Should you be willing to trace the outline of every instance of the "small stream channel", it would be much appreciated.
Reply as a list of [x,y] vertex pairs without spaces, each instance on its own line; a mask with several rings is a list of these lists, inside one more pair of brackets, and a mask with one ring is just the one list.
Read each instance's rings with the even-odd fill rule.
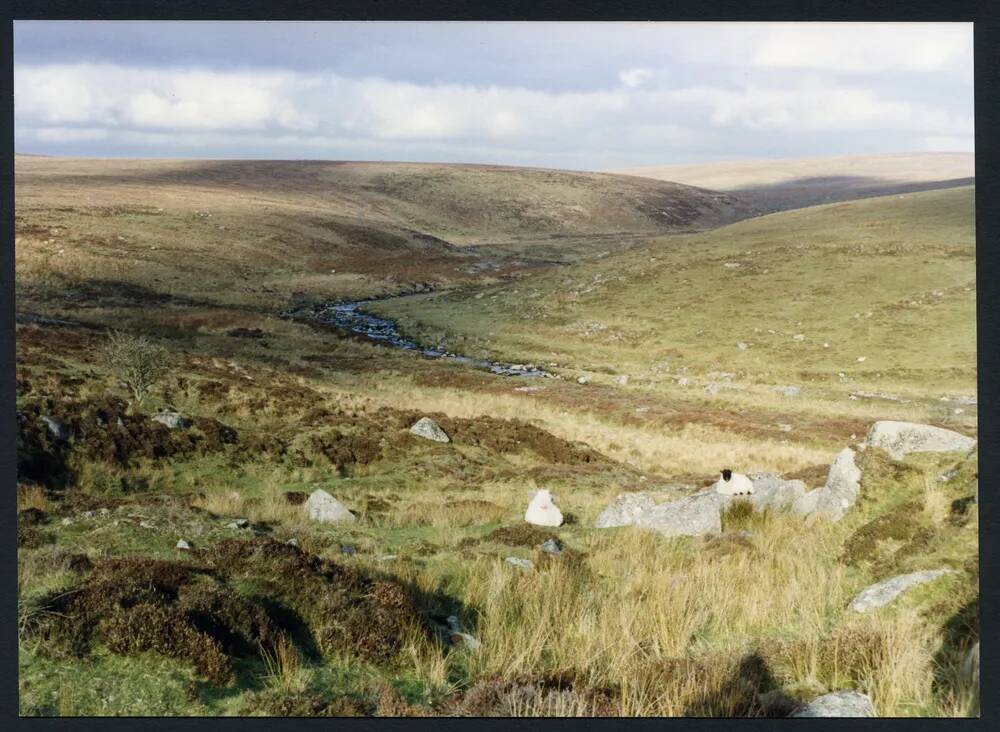
[[311,319],[347,332],[387,346],[417,353],[428,358],[449,360],[486,370],[498,375],[528,377],[548,377],[549,373],[530,364],[511,364],[469,357],[438,349],[425,347],[403,335],[393,320],[376,316],[362,310],[365,305],[380,300],[387,300],[392,298],[372,299],[335,303],[318,307],[311,314]]

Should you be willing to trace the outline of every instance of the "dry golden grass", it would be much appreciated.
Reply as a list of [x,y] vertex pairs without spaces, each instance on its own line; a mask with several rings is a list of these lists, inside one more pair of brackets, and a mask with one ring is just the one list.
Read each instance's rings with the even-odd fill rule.
[[18,485],[16,497],[18,512],[30,508],[34,508],[43,511],[48,511],[52,505],[45,496],[44,490],[40,486],[34,485]]

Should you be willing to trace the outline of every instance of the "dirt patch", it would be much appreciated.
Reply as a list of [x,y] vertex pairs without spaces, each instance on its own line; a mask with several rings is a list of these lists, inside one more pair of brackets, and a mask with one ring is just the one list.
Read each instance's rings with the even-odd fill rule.
[[460,542],[460,546],[470,546],[482,543],[489,542],[511,546],[535,547],[550,539],[558,540],[557,534],[528,524],[522,525],[501,527],[480,538],[469,537]]

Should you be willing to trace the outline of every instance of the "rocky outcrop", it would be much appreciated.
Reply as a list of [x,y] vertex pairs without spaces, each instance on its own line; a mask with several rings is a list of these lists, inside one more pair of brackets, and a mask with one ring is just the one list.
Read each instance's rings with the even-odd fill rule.
[[657,505],[656,494],[649,492],[622,493],[616,497],[615,501],[603,510],[595,522],[595,528],[609,528],[633,525],[640,515]]
[[794,503],[806,494],[806,484],[800,480],[785,480],[775,474],[759,473],[753,473],[748,476],[753,484],[754,492],[749,499],[757,512],[769,511],[775,512],[790,509]]
[[410,427],[410,433],[423,438],[437,442],[446,443],[450,443],[450,438],[439,425],[428,417],[423,417]]
[[850,608],[857,612],[864,613],[882,607],[893,601],[901,594],[911,588],[931,581],[946,574],[951,574],[955,570],[945,569],[937,569],[910,573],[897,576],[870,586],[861,591],[851,603]]
[[655,505],[638,516],[634,522],[635,526],[650,529],[666,536],[698,536],[721,533],[721,509],[732,499],[711,489],[674,501]]
[[864,445],[883,449],[894,459],[899,460],[913,452],[935,452],[970,451],[976,443],[975,439],[950,430],[929,425],[894,421],[879,421],[872,426],[868,433]]
[[874,706],[871,700],[867,695],[851,690],[840,690],[820,696],[793,712],[791,716],[798,718],[840,717],[847,718],[870,717],[875,716]]
[[185,429],[192,425],[192,421],[175,410],[165,409],[160,411],[152,417],[152,420],[164,425],[170,429]]
[[309,497],[304,505],[307,515],[312,519],[322,523],[355,522],[356,518],[346,507],[330,494],[321,489],[317,489]]
[[849,448],[845,448],[838,455],[831,466],[825,485],[801,496],[792,505],[793,512],[805,516],[818,516],[835,522],[840,520],[856,501],[860,491],[860,481],[861,473],[855,462],[855,452]]

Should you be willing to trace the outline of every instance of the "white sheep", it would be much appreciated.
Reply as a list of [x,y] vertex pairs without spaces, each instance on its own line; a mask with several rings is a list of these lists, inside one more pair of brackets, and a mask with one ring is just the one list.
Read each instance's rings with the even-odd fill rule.
[[525,522],[536,525],[556,527],[561,525],[563,521],[563,516],[560,510],[553,502],[553,497],[549,490],[542,489],[536,492],[529,504],[525,516]]
[[754,492],[753,482],[744,474],[734,473],[729,469],[723,469],[720,480],[715,484],[715,488],[718,493],[729,496],[740,495],[752,495]]

